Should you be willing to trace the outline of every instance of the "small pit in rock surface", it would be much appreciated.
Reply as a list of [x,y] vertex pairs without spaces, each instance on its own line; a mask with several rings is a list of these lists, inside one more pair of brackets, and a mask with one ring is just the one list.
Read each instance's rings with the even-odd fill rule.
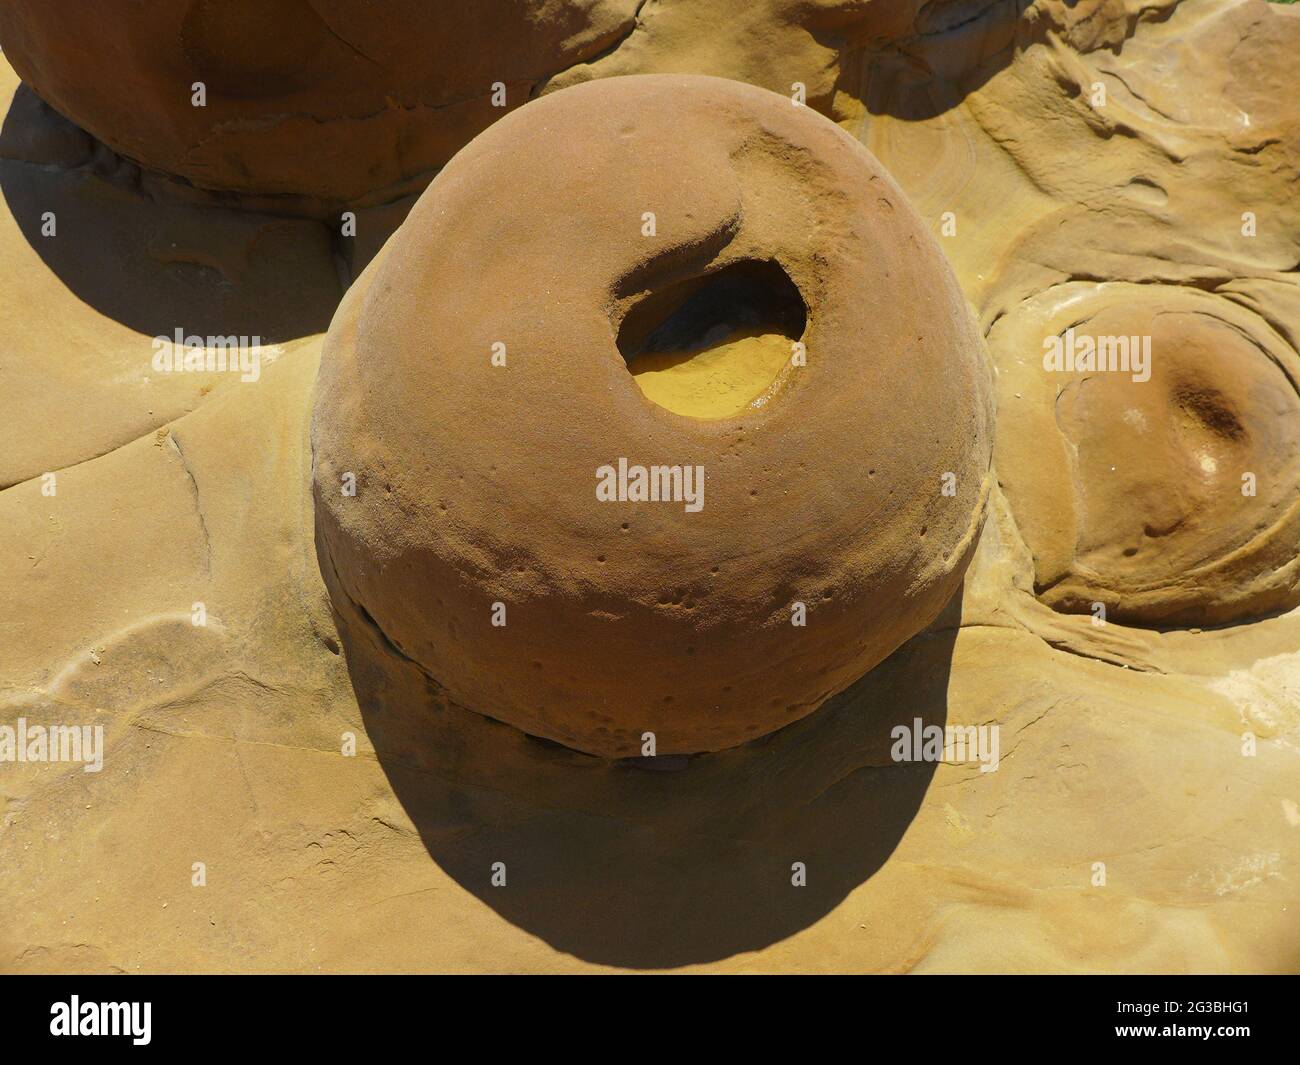
[[797,288],[779,265],[769,261],[744,261],[650,294],[630,311],[619,330],[618,345],[639,387],[650,400],[675,413],[699,419],[723,419],[763,405],[773,393],[784,369],[791,364],[794,342],[802,337],[806,323],[806,308]]

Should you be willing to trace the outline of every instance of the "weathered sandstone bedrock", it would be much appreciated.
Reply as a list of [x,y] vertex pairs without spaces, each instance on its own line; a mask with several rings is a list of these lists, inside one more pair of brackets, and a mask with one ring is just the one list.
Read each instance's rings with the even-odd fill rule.
[[[831,122],[785,97],[736,82],[701,76],[649,75],[594,81],[538,99],[484,131],[446,167],[340,306],[325,346],[312,427],[317,536],[321,567],[341,615],[375,627],[458,703],[525,731],[598,756],[638,756],[650,731],[659,754],[718,750],[760,737],[810,713],[931,622],[959,586],[981,523],[989,480],[993,410],[982,340],[938,246],[877,159]],[[597,473],[625,465],[704,471],[702,499],[638,500]],[[685,375],[658,393],[632,372],[646,359],[656,375]],[[754,354],[754,344],[789,346],[783,366]],[[713,397],[691,403],[696,379]]]

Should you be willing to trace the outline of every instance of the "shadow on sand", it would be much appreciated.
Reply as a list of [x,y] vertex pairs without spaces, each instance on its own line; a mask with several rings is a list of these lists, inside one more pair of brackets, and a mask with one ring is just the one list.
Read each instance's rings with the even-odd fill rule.
[[[586,961],[637,968],[660,968],[712,961],[772,944],[816,922],[879,869],[896,847],[922,803],[934,764],[896,764],[890,759],[891,728],[920,716],[927,724],[945,724],[950,659],[960,611],[960,590],[935,624],[811,716],[750,745],[719,753],[632,763],[601,760],[540,740],[451,704],[419,669],[387,647],[383,636],[346,601],[338,620],[352,682],[378,760],[433,860],[456,881],[512,923]],[[794,862],[805,863],[807,886],[792,886]],[[506,885],[492,886],[493,863],[505,863]]]
[[186,335],[258,337],[261,343],[281,342],[325,331],[342,291],[328,228],[321,223],[227,208],[179,184],[167,185],[168,194],[160,197],[161,179],[144,182],[139,168],[114,154],[46,105],[24,84],[18,88],[0,129],[0,191],[18,228],[42,261],[74,295],[103,315],[147,336],[171,336],[178,326]]

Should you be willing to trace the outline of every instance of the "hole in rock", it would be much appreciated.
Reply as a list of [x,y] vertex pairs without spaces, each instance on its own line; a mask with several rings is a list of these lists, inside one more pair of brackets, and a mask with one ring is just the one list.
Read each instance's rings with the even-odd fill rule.
[[645,297],[624,318],[617,337],[618,347],[639,387],[650,400],[678,414],[699,419],[726,418],[763,403],[794,354],[793,343],[803,336],[807,318],[806,306],[798,290],[781,266],[771,261],[741,261],[714,272],[670,285]]
[[1184,416],[1206,432],[1228,440],[1240,440],[1246,433],[1227,399],[1215,389],[1184,387],[1177,392],[1176,398],[1178,405]]

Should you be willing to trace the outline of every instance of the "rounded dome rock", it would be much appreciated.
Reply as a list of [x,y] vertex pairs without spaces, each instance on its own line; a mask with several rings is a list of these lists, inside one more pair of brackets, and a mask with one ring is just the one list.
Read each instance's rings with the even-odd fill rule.
[[312,429],[317,546],[329,592],[461,705],[535,735],[602,757],[640,756],[650,732],[658,754],[720,750],[769,733],[810,713],[930,623],[959,587],[981,524],[990,476],[992,396],[980,334],[937,244],[876,158],[831,122],[781,96],[735,82],[701,76],[644,75],[594,81],[542,97],[490,127],[451,160],[339,307],[323,352]]
[[537,91],[550,76],[602,53],[632,31],[637,0],[557,0],[523,5],[512,0],[477,0],[472,4],[430,3],[425,0],[168,0],[11,0],[0,7],[0,44],[17,72],[48,104],[120,153],[148,167],[215,191],[295,195],[340,205],[386,190],[405,192],[404,184],[439,167],[475,134]]
[[1236,623],[1300,605],[1300,362],[1290,344],[1264,317],[1226,296],[1176,284],[1071,281],[1039,293],[999,319],[988,338],[998,363],[999,410],[1005,422],[996,447],[1000,485],[1033,559],[1035,593],[1059,612],[1089,614],[1103,606],[1112,621],[1160,628]]

